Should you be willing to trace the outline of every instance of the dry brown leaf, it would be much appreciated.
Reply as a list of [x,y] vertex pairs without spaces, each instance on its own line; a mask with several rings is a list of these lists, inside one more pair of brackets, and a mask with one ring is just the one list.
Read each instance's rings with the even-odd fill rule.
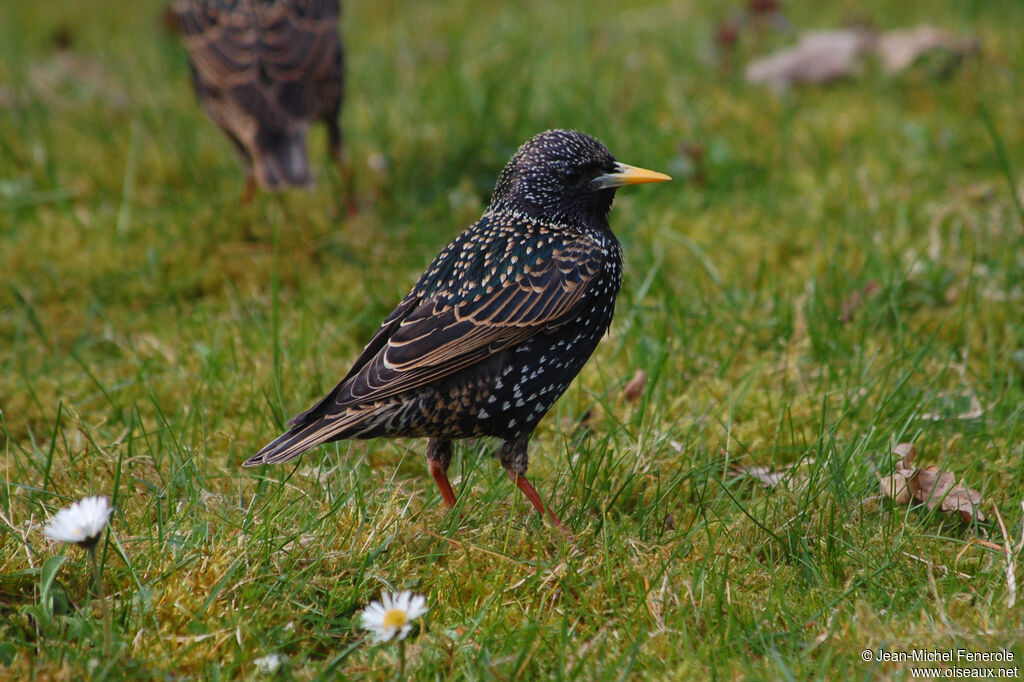
[[637,401],[643,396],[647,382],[647,374],[642,370],[637,370],[633,377],[623,388],[623,395],[626,401],[631,403]]
[[909,68],[922,56],[933,51],[946,51],[953,55],[962,57],[977,51],[979,42],[975,39],[964,39],[956,37],[941,29],[928,25],[920,25],[913,28],[886,32],[878,39],[877,50],[885,71],[891,74],[899,73]]
[[748,11],[752,14],[756,15],[763,14],[769,14],[778,11],[780,7],[780,0],[748,0],[747,5]]
[[918,470],[913,478],[908,479],[908,487],[916,500],[925,504],[931,511],[938,507],[941,511],[958,513],[965,523],[972,520],[985,521],[985,517],[978,507],[982,500],[981,493],[958,484],[954,473],[943,471],[934,465]]
[[738,41],[740,36],[740,30],[736,21],[725,21],[718,24],[715,33],[715,42],[718,47],[726,50],[730,50],[734,48]]
[[123,109],[129,104],[128,95],[104,62],[97,58],[71,50],[60,50],[52,57],[29,64],[27,75],[28,90],[31,95],[49,104],[54,104],[69,108],[75,106],[74,95],[98,98],[113,107]]
[[862,67],[861,55],[870,48],[874,41],[872,34],[862,29],[848,29],[832,31],[810,32],[804,34],[796,45],[748,63],[745,76],[748,82],[755,84],[767,84],[777,89],[783,89],[789,86],[804,84],[826,84],[860,71]]
[[889,476],[880,478],[880,481],[883,495],[892,499],[900,504],[909,504],[912,498],[912,495],[907,484],[907,478],[900,473],[894,473]]
[[905,468],[909,468],[911,465],[916,455],[916,447],[913,443],[906,442],[900,443],[893,447],[892,453],[900,456],[900,464]]
[[866,301],[870,299],[879,287],[878,282],[871,280],[861,289],[854,290],[841,304],[839,318],[841,322],[849,322],[853,317],[857,310],[861,308]]
[[920,419],[934,421],[940,421],[951,418],[963,420],[970,420],[977,419],[983,416],[985,411],[976,395],[967,388],[967,392],[952,395],[944,394],[939,396],[938,402],[944,409],[920,414]]
[[964,522],[975,520],[983,523],[986,519],[979,508],[982,498],[981,494],[977,491],[958,484],[953,473],[944,471],[933,465],[928,467],[915,469],[912,464],[916,454],[916,449],[913,443],[900,443],[893,448],[893,453],[901,456],[895,470],[890,476],[879,476],[882,494],[901,504],[908,504],[914,501],[926,505],[929,510],[937,509],[947,513],[957,513]]
[[785,482],[787,487],[794,489],[806,483],[806,475],[794,473],[795,465],[778,470],[773,470],[766,467],[756,466],[745,466],[733,463],[730,467],[730,474],[735,477],[744,476],[755,479],[764,487],[772,489]]
[[867,52],[877,51],[883,69],[890,74],[897,74],[905,71],[926,55],[937,55],[937,63],[931,66],[941,75],[948,75],[965,57],[978,51],[980,42],[975,38],[960,38],[934,26],[922,25],[913,28],[886,32],[880,36],[861,28],[804,33],[796,45],[750,62],[746,70],[746,80],[753,84],[767,84],[780,90],[790,86],[806,84],[827,84],[845,77],[858,74],[863,70],[862,58]]

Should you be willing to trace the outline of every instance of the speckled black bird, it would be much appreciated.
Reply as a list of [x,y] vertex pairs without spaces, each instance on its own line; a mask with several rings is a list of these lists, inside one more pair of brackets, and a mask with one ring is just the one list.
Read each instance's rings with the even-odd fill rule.
[[205,112],[231,139],[246,174],[245,199],[251,198],[255,179],[264,190],[275,191],[290,186],[311,186],[313,181],[306,145],[306,136],[311,122],[322,121],[327,125],[329,152],[334,161],[341,165],[342,139],[338,118],[342,103],[344,60],[338,28],[340,0],[176,0],[171,7],[179,22],[188,52],[194,89]]
[[[495,436],[503,441],[497,453],[502,465],[542,516],[546,508],[526,477],[528,440],[538,423],[579,372],[610,325],[621,282],[621,248],[607,221],[617,187],[671,179],[666,175],[618,163],[602,142],[577,131],[551,130],[535,136],[515,153],[499,176],[491,202],[479,221],[461,234],[438,255],[407,296],[383,322],[343,380],[325,398],[291,420],[291,429],[243,463],[247,466],[288,461],[320,443],[342,439],[384,437],[429,437],[426,454],[429,468],[447,505],[455,505],[455,495],[446,475],[455,439]],[[562,523],[547,509],[556,527]]]

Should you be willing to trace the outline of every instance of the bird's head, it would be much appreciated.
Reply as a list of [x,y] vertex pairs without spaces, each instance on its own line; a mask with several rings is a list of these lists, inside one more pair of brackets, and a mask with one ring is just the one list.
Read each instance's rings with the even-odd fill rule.
[[489,210],[513,210],[545,222],[582,227],[604,225],[618,186],[670,180],[670,176],[617,162],[608,149],[598,140],[581,132],[566,130],[548,130],[537,135],[520,147],[502,171],[498,179]]

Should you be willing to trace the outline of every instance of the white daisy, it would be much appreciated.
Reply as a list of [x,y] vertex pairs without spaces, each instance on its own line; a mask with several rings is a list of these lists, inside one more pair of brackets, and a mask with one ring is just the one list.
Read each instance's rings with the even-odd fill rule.
[[362,613],[362,626],[371,633],[376,643],[388,641],[397,635],[398,640],[404,639],[412,628],[412,621],[428,612],[425,597],[406,591],[398,593],[382,593],[381,602],[372,601]]
[[50,519],[44,529],[45,536],[57,541],[77,544],[88,549],[95,544],[106,525],[113,510],[106,497],[96,496],[83,499],[60,511]]
[[283,661],[283,658],[280,654],[272,653],[256,659],[253,662],[260,672],[266,674],[272,674],[280,667]]

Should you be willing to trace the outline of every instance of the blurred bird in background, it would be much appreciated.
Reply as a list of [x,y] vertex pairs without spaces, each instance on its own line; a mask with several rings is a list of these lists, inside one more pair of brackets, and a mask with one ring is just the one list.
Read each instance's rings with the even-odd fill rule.
[[343,98],[344,56],[338,29],[340,0],[176,0],[170,8],[179,22],[189,58],[194,89],[201,104],[211,120],[227,134],[237,152],[247,179],[242,202],[251,201],[257,182],[264,191],[276,191],[290,187],[312,187],[314,179],[305,142],[310,124],[320,120],[327,126],[328,151],[345,181],[339,116]]

